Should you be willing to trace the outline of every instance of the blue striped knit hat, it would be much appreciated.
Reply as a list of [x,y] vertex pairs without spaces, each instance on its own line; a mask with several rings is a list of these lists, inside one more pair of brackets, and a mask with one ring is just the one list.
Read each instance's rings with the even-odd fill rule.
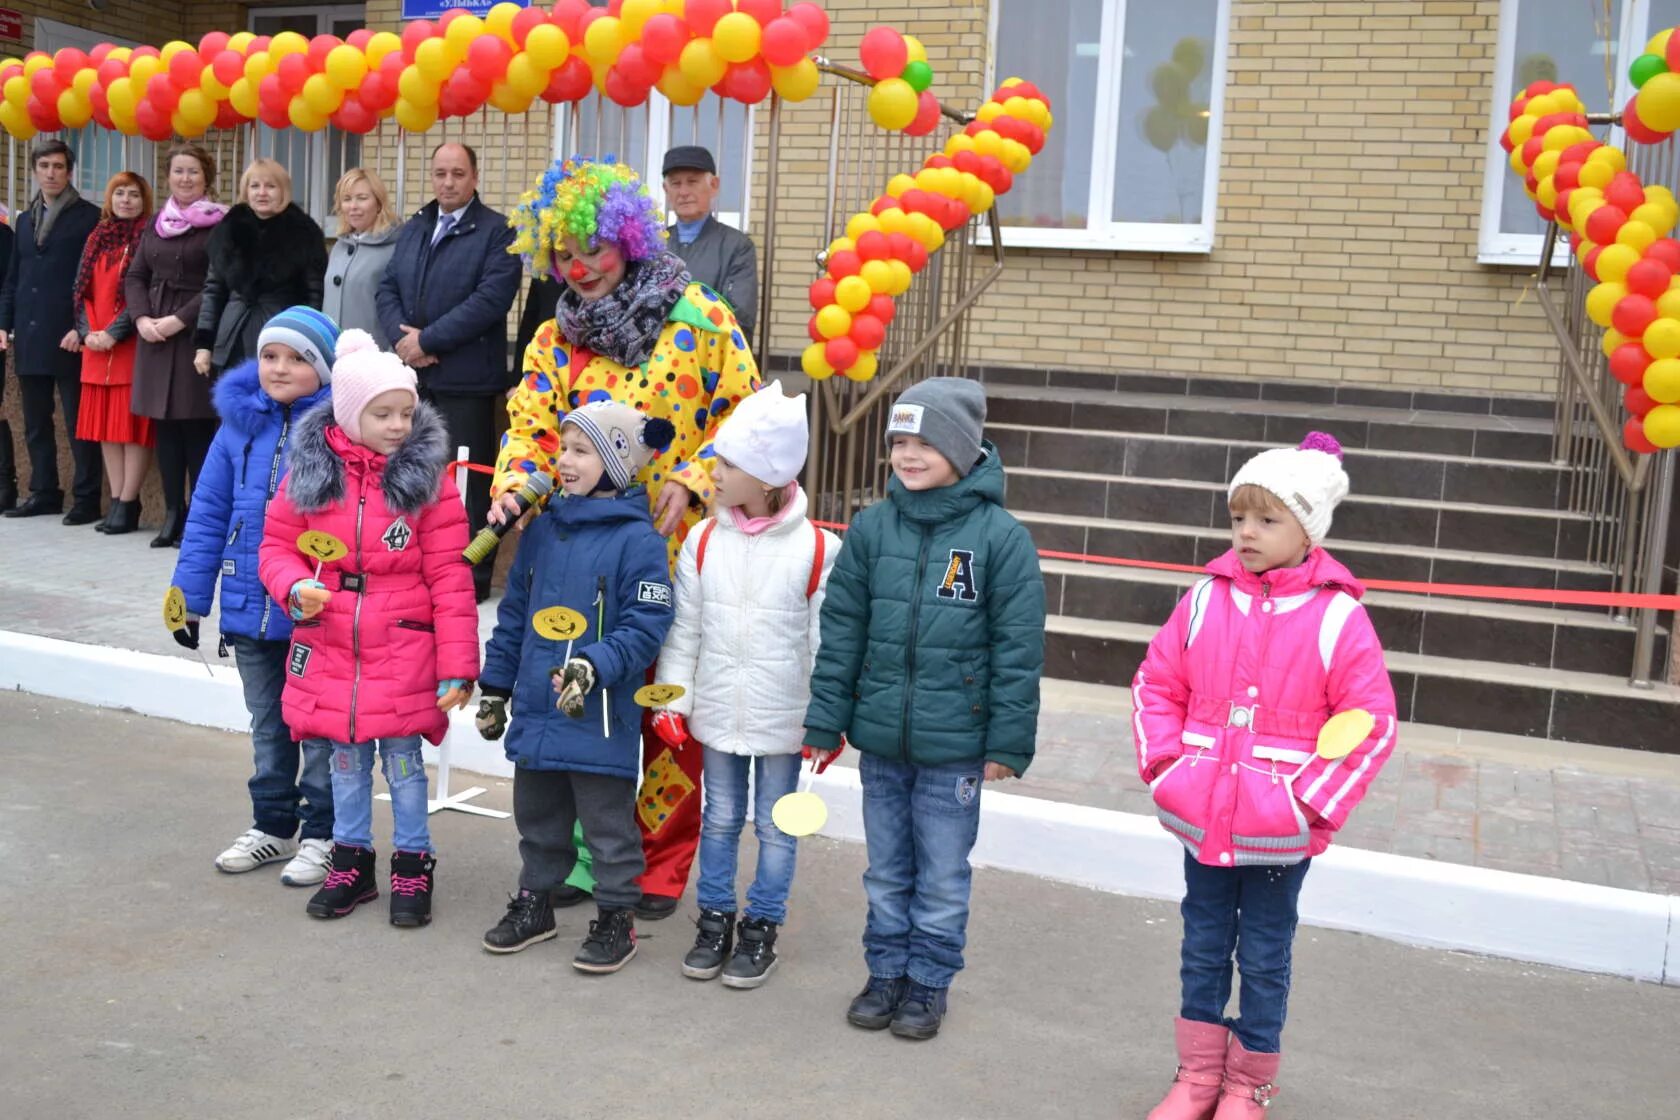
[[631,406],[610,400],[602,400],[586,404],[567,413],[562,422],[577,427],[594,446],[605,466],[604,480],[610,482],[612,489],[625,490],[633,484],[636,474],[658,454],[670,446],[675,434],[673,425],[661,418],[646,416]]
[[258,349],[273,342],[290,347],[312,365],[324,386],[330,382],[332,366],[336,359],[335,351],[340,329],[332,319],[320,311],[304,305],[289,307],[271,318],[259,333]]

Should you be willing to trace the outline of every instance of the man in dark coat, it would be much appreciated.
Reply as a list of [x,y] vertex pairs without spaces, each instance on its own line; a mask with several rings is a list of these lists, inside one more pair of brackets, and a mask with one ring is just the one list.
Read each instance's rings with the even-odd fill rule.
[[[17,478],[11,430],[9,421],[0,416],[0,514],[15,507],[17,500]],[[0,221],[0,277],[4,276],[9,266],[14,239],[11,227]],[[4,405],[6,365],[6,352],[0,349],[0,406]]]
[[80,399],[80,342],[74,330],[74,288],[82,251],[100,216],[100,208],[81,198],[70,182],[75,155],[63,141],[49,139],[36,145],[30,157],[39,192],[27,211],[18,217],[15,240],[0,294],[0,348],[12,351],[18,378],[31,471],[29,498],[4,514],[11,518],[63,513],[52,395],[56,384],[74,460],[73,503],[63,522],[70,526],[101,520],[101,459],[99,443],[75,439]]
[[668,150],[662,168],[667,207],[677,220],[671,232],[671,250],[683,258],[693,279],[711,288],[729,304],[744,335],[751,339],[756,319],[758,290],[756,250],[750,239],[740,231],[719,222],[711,213],[720,185],[711,151],[701,146],[681,146]]
[[[382,332],[399,357],[418,371],[421,397],[439,409],[448,428],[451,449],[466,444],[472,462],[488,465],[496,463],[503,398],[509,386],[506,318],[517,296],[521,261],[508,251],[516,237],[505,216],[487,207],[477,196],[477,155],[466,145],[445,142],[436,149],[431,162],[434,199],[405,223],[379,288],[377,304]],[[469,524],[475,530],[487,524],[490,477],[476,472],[470,474],[466,501]],[[475,589],[481,602],[488,597],[494,559],[489,558],[474,568]]]

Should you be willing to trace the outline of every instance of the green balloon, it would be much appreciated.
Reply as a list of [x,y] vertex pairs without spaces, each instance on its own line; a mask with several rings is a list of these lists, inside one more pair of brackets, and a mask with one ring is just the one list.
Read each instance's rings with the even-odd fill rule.
[[1203,68],[1206,58],[1206,46],[1203,40],[1195,37],[1186,37],[1175,44],[1172,54],[1173,61],[1185,71],[1189,77],[1194,78]]
[[931,67],[928,63],[921,61],[911,61],[904,69],[901,76],[918,93],[925,91],[930,87],[933,79],[933,72]]
[[1172,108],[1185,104],[1189,98],[1191,75],[1174,63],[1165,63],[1156,67],[1150,75],[1151,87],[1157,99],[1162,105]]
[[1647,53],[1636,58],[1629,67],[1629,79],[1636,88],[1642,87],[1650,78],[1658,74],[1668,72],[1668,67],[1664,58],[1655,54]]

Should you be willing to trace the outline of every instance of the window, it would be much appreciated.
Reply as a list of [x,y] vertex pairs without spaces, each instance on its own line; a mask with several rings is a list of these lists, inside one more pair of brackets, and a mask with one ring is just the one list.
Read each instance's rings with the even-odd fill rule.
[[[74,150],[77,158],[73,184],[82,196],[97,205],[102,204],[106,184],[118,171],[131,170],[138,172],[150,181],[154,180],[152,144],[141,137],[128,137],[92,123],[80,129],[63,131],[59,134]],[[50,53],[69,46],[89,51],[102,42],[125,46],[136,46],[132,41],[37,17],[35,40],[38,49]],[[34,190],[32,182],[27,191],[32,197]]]
[[[1572,84],[1591,111],[1619,110],[1634,93],[1625,71],[1653,33],[1680,24],[1680,0],[1609,0],[1585,5],[1577,0],[1501,0],[1492,111],[1490,120],[1478,257],[1483,264],[1508,264],[1533,267],[1539,259],[1545,225],[1498,142],[1508,122],[1508,106],[1515,93],[1538,79]],[[1621,144],[1620,129],[1594,129],[1605,142]],[[1567,249],[1560,245],[1558,261],[1566,259]]]
[[[331,216],[333,188],[344,171],[361,163],[362,137],[331,126],[312,134],[289,128],[277,131],[259,123],[253,126],[255,154],[273,158],[285,166],[293,178],[295,203],[317,220],[329,236],[336,236],[336,219]],[[329,33],[343,39],[366,23],[362,4],[349,4],[328,6],[276,7],[252,10],[249,30],[258,35],[271,36],[291,30],[307,37]],[[231,197],[244,165],[239,166],[227,178],[224,194]]]
[[1007,245],[1205,253],[1212,251],[1230,0],[1178,0],[1170,5],[1140,0],[1069,0],[1051,5],[1038,0],[993,0],[993,84],[1014,74],[1043,87],[1054,105],[1056,137],[999,205]]

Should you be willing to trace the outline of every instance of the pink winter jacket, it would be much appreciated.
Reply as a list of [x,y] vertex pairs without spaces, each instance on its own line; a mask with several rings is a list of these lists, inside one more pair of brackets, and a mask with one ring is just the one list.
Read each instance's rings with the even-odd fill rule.
[[348,555],[323,565],[319,578],[333,596],[316,618],[295,624],[283,697],[283,715],[295,739],[323,738],[349,743],[416,734],[438,744],[447,730],[447,716],[437,708],[437,685],[448,679],[476,680],[479,670],[478,617],[470,569],[460,554],[468,542],[466,515],[456,487],[444,474],[447,442],[442,423],[428,405],[419,406],[410,438],[387,459],[351,441],[332,421],[330,404],[306,414],[292,440],[289,475],[268,507],[259,573],[271,596],[284,605],[295,582],[316,577],[316,561],[300,552],[297,539],[308,529],[331,534],[348,547]]
[[[1232,551],[1206,565],[1212,576],[1195,584],[1154,639],[1133,683],[1134,727],[1140,777],[1149,783],[1161,822],[1201,863],[1212,866],[1289,865],[1323,852],[1393,751],[1396,729],[1396,705],[1379,640],[1359,599],[1365,590],[1331,554],[1315,548],[1301,566],[1256,575],[1248,573]],[[1375,718],[1374,730],[1351,754],[1328,761],[1316,754],[1316,735],[1331,714],[1363,708]]]

